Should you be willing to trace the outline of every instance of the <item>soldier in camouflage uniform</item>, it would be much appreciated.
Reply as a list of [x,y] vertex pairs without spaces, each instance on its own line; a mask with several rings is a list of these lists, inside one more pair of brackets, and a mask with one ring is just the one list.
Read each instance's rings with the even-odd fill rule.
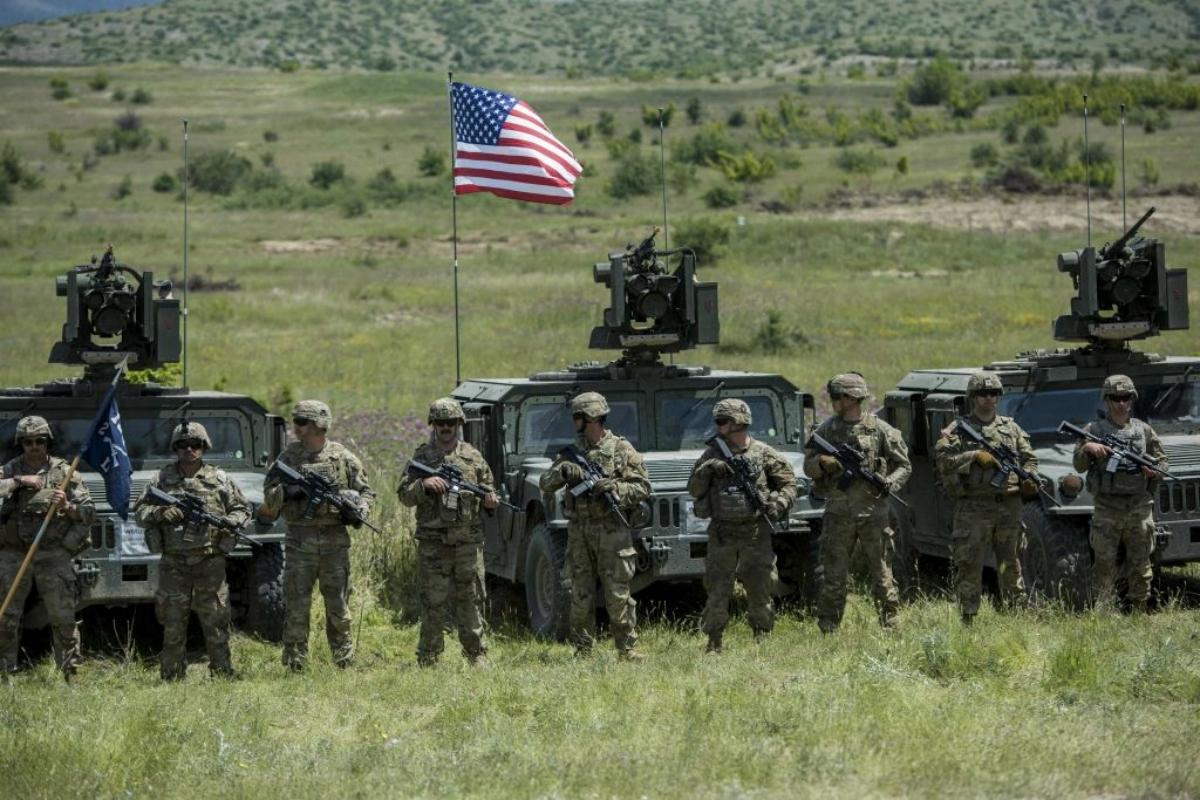
[[[284,586],[286,610],[282,657],[283,664],[298,673],[307,663],[310,614],[313,588],[318,581],[325,604],[326,632],[334,663],[340,667],[349,666],[354,658],[350,611],[348,603],[350,590],[350,535],[347,522],[337,509],[322,503],[313,519],[303,519],[308,497],[297,487],[284,485],[281,479],[273,476],[264,483],[264,501],[258,512],[260,521],[271,522],[282,512],[288,524],[285,552]],[[279,460],[301,473],[316,473],[328,479],[356,504],[363,519],[369,515],[374,496],[360,460],[340,443],[326,439],[333,418],[329,406],[318,400],[305,400],[297,403],[292,411],[293,431],[297,440],[286,447]]]
[[[1079,441],[1074,454],[1074,467],[1087,473],[1087,487],[1096,502],[1091,524],[1090,541],[1094,555],[1093,586],[1098,605],[1109,608],[1114,605],[1114,586],[1118,549],[1123,543],[1128,567],[1128,599],[1135,613],[1146,611],[1152,573],[1150,558],[1154,537],[1153,498],[1159,475],[1151,469],[1135,465],[1120,465],[1113,473],[1106,470],[1112,450],[1100,443]],[[1168,469],[1168,463],[1158,436],[1148,423],[1132,417],[1132,406],[1138,395],[1132,380],[1124,375],[1112,375],[1105,380],[1102,391],[1108,416],[1089,423],[1085,430],[1099,437],[1111,435],[1121,440],[1134,451],[1154,460],[1161,469]]]
[[156,611],[163,628],[163,647],[160,656],[160,674],[163,681],[182,680],[186,674],[186,638],[190,612],[194,609],[202,627],[208,653],[210,674],[216,677],[234,677],[229,644],[231,624],[225,557],[236,545],[236,537],[228,530],[187,522],[182,508],[153,505],[148,496],[152,486],[178,497],[188,493],[204,500],[204,510],[241,529],[249,519],[249,509],[243,494],[223,470],[203,462],[203,455],[213,446],[205,428],[198,423],[183,422],[172,431],[171,442],[177,461],[161,469],[143,490],[134,506],[138,523],[145,529],[147,544],[152,553],[161,553],[159,583],[156,595]]
[[[443,478],[435,476],[421,477],[407,472],[397,490],[402,504],[416,507],[417,520],[416,537],[421,604],[421,626],[417,654],[418,665],[429,666],[436,664],[443,650],[443,632],[448,602],[453,603],[458,634],[464,653],[472,664],[487,665],[481,610],[484,599],[483,534],[479,508],[491,510],[498,506],[498,497],[493,491],[481,499],[470,493],[453,491]],[[447,397],[436,400],[429,409],[428,420],[433,429],[429,441],[416,450],[412,459],[435,469],[445,464],[459,468],[464,480],[491,489],[495,483],[490,468],[478,449],[460,439],[465,416],[457,400]]]
[[[999,465],[992,455],[957,433],[957,421],[945,428],[935,446],[935,461],[946,493],[957,500],[954,514],[951,548],[956,574],[956,589],[963,623],[969,626],[980,608],[982,589],[982,569],[986,547],[991,547],[995,555],[1001,604],[1007,608],[1024,602],[1024,591],[1019,557],[1024,537],[1024,528],[1021,518],[1023,500],[1035,498],[1039,492],[1036,480],[1021,481],[1014,472],[998,490],[990,485]],[[971,412],[962,418],[980,433],[989,443],[1006,446],[1017,455],[1020,467],[1036,476],[1038,462],[1025,431],[1010,417],[997,415],[996,410],[1003,388],[1000,378],[993,373],[978,372],[968,380],[967,402]]]
[[[695,463],[687,486],[689,494],[695,499],[695,513],[701,517],[710,516],[704,583],[707,594],[702,627],[708,636],[707,651],[720,653],[724,630],[729,620],[729,604],[736,578],[741,580],[747,594],[749,622],[757,639],[773,629],[774,617],[772,597],[777,588],[778,581],[770,527],[737,487],[731,465],[724,461],[715,447],[708,447]],[[714,404],[713,417],[719,435],[724,438],[735,458],[745,461],[771,521],[786,518],[795,496],[795,476],[791,464],[771,447],[750,437],[751,410],[743,400],[723,399]]]
[[10,590],[23,560],[51,506],[57,506],[30,565],[0,623],[0,675],[16,671],[21,619],[31,586],[35,582],[50,619],[55,660],[67,681],[73,677],[80,661],[79,638],[75,615],[79,588],[71,559],[90,545],[90,526],[95,517],[94,505],[79,473],[74,474],[66,492],[59,489],[69,469],[69,463],[48,453],[55,440],[48,422],[40,416],[27,416],[18,421],[15,438],[24,453],[0,467],[0,601]]
[[[633,546],[631,531],[609,506],[603,495],[612,493],[626,518],[650,493],[650,483],[643,458],[626,439],[606,429],[605,424],[610,409],[606,399],[597,392],[584,392],[571,399],[570,409],[578,433],[575,446],[588,460],[598,464],[606,476],[588,493],[576,498],[569,492],[564,492],[564,508],[569,521],[567,556],[571,572],[572,594],[570,616],[571,639],[579,655],[590,655],[594,637],[597,581],[601,585],[618,654],[624,660],[640,661],[646,657],[634,649],[636,641],[636,602],[631,598],[630,583],[636,571],[636,552]],[[559,457],[541,477],[540,488],[549,494],[564,486],[575,486],[585,477],[581,466]]]
[[[894,625],[898,604],[898,595],[889,564],[893,532],[889,526],[889,500],[864,480],[852,480],[843,490],[838,484],[844,470],[837,458],[807,448],[804,466],[804,473],[815,480],[815,494],[827,499],[822,522],[820,553],[823,570],[823,582],[818,605],[818,625],[823,633],[834,633],[842,619],[848,587],[847,580],[850,558],[857,541],[866,556],[880,622],[885,628]],[[826,386],[835,414],[821,424],[815,432],[834,445],[850,444],[864,455],[863,466],[885,478],[891,491],[898,491],[908,480],[911,470],[906,446],[899,432],[874,414],[862,410],[869,393],[865,380],[858,372],[834,376]]]

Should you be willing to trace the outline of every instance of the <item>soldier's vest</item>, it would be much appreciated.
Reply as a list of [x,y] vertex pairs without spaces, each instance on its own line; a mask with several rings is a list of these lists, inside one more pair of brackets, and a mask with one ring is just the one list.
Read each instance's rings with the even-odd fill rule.
[[[212,554],[231,551],[237,540],[232,534],[207,526],[190,525],[185,522],[177,525],[157,525],[163,554]],[[163,491],[177,495],[185,492],[199,497],[203,500],[205,511],[223,517],[226,512],[220,493],[227,479],[224,472],[206,465],[194,476],[186,478],[170,467],[159,472],[159,486]],[[148,543],[153,548],[156,543],[152,543],[148,536]]]
[[[1094,495],[1110,495],[1133,496],[1143,495],[1149,491],[1149,482],[1138,465],[1130,463],[1121,463],[1113,473],[1106,470],[1110,458],[1092,464],[1087,473],[1087,488]],[[1145,454],[1147,447],[1148,434],[1146,422],[1133,418],[1125,428],[1118,428],[1108,420],[1101,420],[1089,426],[1090,432],[1100,436],[1112,435],[1136,453]]]
[[[966,474],[959,477],[959,492],[958,496],[972,498],[994,497],[998,494],[1003,495],[1015,494],[1019,483],[1019,477],[1014,473],[1009,475],[1004,485],[998,490],[990,484],[998,471],[991,469],[985,469],[972,461]],[[967,422],[977,429],[989,443],[1006,447],[1014,453],[1018,452],[1020,437],[1017,426],[1012,418],[998,415],[991,423],[984,425],[977,420],[967,417]],[[973,450],[976,445],[968,440],[964,440],[964,448]]]
[[[576,445],[588,460],[598,465],[607,477],[619,478],[624,472],[626,465],[625,449],[620,446],[626,440],[622,437],[611,433],[594,445],[584,445],[577,441]],[[604,498],[587,495],[576,498],[568,490],[563,493],[565,512],[568,518],[585,519],[596,519],[611,516],[612,512]]]
[[[302,450],[292,454],[296,458],[287,460],[290,466],[302,473],[319,475],[327,479],[340,491],[349,488],[349,473],[341,446],[336,443],[329,442],[316,460],[306,461]],[[282,511],[285,518],[288,522],[296,525],[341,526],[345,524],[339,511],[329,503],[319,506],[313,519],[304,519],[303,515],[307,507],[307,498],[285,501]]]
[[[447,492],[441,495],[428,495],[431,502],[417,506],[418,526],[437,529],[466,528],[473,527],[478,518],[482,507],[480,498],[469,492]],[[426,445],[419,449],[415,459],[435,469],[444,464],[452,465],[460,470],[464,479],[477,484],[481,479],[472,456],[483,458],[470,445],[462,444],[453,452],[446,454],[439,447]]]
[[[719,521],[734,523],[744,523],[753,521],[758,515],[744,492],[739,489],[737,480],[731,476],[715,482],[710,493],[710,507],[712,518]],[[756,491],[765,496],[768,486],[764,465],[764,450],[752,441],[750,446],[743,452],[735,455],[733,460],[735,465],[744,465]],[[710,451],[709,457],[720,457],[715,449]]]
[[[44,484],[42,489],[35,491],[24,489],[13,491],[0,507],[0,519],[3,523],[3,532],[0,536],[0,542],[3,546],[25,548],[31,545],[51,504],[53,492],[63,482],[70,465],[62,459],[51,457],[49,467],[43,475]],[[86,543],[87,526],[75,524],[65,517],[57,517],[52,519],[38,547],[49,547],[67,544],[73,552]],[[32,474],[19,472],[20,458],[10,461],[3,472],[7,475]]]
[[[858,423],[844,423],[835,417],[828,420],[818,429],[818,433],[833,445],[849,444],[864,455],[863,466],[885,477],[888,471],[886,461],[883,456],[882,433],[877,417],[867,412]],[[844,490],[838,488],[839,477],[823,475],[814,482],[815,493],[836,505],[839,501],[873,503],[876,491],[863,480],[852,480]]]

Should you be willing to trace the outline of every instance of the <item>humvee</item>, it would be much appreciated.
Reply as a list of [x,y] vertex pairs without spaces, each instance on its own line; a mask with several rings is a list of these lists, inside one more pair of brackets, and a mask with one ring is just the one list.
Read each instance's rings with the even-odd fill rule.
[[[1058,317],[1053,328],[1057,340],[1087,342],[1079,347],[1031,351],[981,367],[998,375],[1005,388],[997,412],[1014,418],[1026,430],[1037,453],[1046,493],[1025,504],[1023,515],[1027,540],[1021,562],[1028,593],[1062,599],[1068,606],[1081,607],[1089,600],[1092,557],[1088,537],[1093,502],[1086,488],[1074,495],[1062,480],[1072,474],[1075,440],[1058,435],[1062,420],[1081,426],[1105,412],[1100,389],[1108,374],[1127,374],[1140,392],[1132,415],[1150,423],[1160,435],[1176,480],[1157,480],[1154,515],[1157,525],[1154,559],[1158,567],[1200,560],[1200,357],[1165,357],[1131,348],[1130,341],[1188,327],[1186,269],[1167,269],[1163,243],[1135,235],[1149,213],[1122,238],[1096,252],[1093,248],[1059,254],[1058,269],[1071,275],[1077,292],[1069,314]],[[910,584],[922,559],[949,559],[953,501],[941,491],[932,461],[933,448],[942,430],[966,410],[966,381],[977,368],[914,369],[885,397],[882,415],[904,433],[915,471],[901,495],[911,508],[900,509],[895,573]]]
[[809,504],[805,480],[800,473],[806,424],[814,408],[813,398],[779,375],[664,364],[660,356],[719,341],[717,285],[695,280],[695,257],[691,250],[654,251],[654,233],[638,247],[611,254],[608,261],[595,265],[594,279],[610,288],[613,305],[605,311],[604,324],[592,330],[591,348],[624,350],[621,358],[606,364],[590,362],[519,378],[483,378],[463,380],[453,392],[467,414],[464,437],[481,451],[494,471],[502,496],[520,510],[502,507],[484,521],[487,575],[523,591],[530,627],[540,635],[564,638],[568,626],[569,581],[564,568],[567,523],[560,493],[548,496],[539,489],[539,480],[561,448],[574,441],[575,430],[568,407],[569,399],[586,390],[603,393],[611,408],[607,427],[627,438],[645,457],[653,492],[635,525],[634,543],[639,555],[633,591],[658,583],[695,582],[703,577],[707,520],[696,517],[685,487],[693,465],[714,433],[711,412],[717,399],[736,397],[747,401],[753,413],[752,435],[781,451],[796,466],[800,496],[775,539],[785,591],[799,591],[811,584],[811,559],[804,557],[811,548],[820,511]]
[[[115,261],[110,247],[99,262],[75,268],[57,282],[57,295],[67,297],[67,320],[50,356],[51,363],[84,364],[83,376],[24,388],[0,388],[0,449],[6,461],[21,453],[12,439],[17,420],[32,413],[47,418],[55,435],[54,454],[70,459],[80,448],[118,365],[126,356],[132,369],[154,369],[180,360],[180,302],[171,296],[170,281],[155,281],[152,272],[139,272]],[[175,460],[169,444],[172,428],[184,419],[204,424],[214,444],[204,460],[226,471],[254,507],[261,503],[264,473],[285,445],[286,423],[247,396],[131,382],[123,378],[118,385],[117,402],[133,468],[131,502],[160,468]],[[78,467],[96,505],[97,517],[91,528],[91,546],[74,560],[80,587],[79,609],[153,603],[157,587],[159,556],[147,550],[144,533],[132,518],[123,521],[110,507],[102,478],[82,459]],[[281,638],[283,619],[282,582],[284,523],[250,534],[257,547],[240,542],[227,559],[231,604],[237,624],[271,641]],[[43,627],[48,619],[33,592],[22,621],[25,628]]]

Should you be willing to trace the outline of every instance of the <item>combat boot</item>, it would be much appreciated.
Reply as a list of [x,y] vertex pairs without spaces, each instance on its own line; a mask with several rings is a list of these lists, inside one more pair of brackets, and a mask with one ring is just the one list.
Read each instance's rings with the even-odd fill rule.
[[468,654],[468,663],[472,666],[482,668],[487,668],[493,665],[488,657],[486,651],[479,651],[479,652]]
[[620,661],[631,662],[643,662],[647,660],[647,656],[644,654],[632,648],[618,650],[618,658]]
[[232,681],[241,679],[239,675],[230,665],[224,664],[222,665],[210,665],[209,671],[211,679],[219,679]]
[[818,627],[822,634],[829,635],[835,633],[839,626],[836,621],[822,618],[818,620]]
[[710,633],[708,636],[708,641],[705,650],[706,653],[718,654],[722,652],[723,648],[722,633]]
[[430,668],[434,667],[438,664],[439,658],[438,654],[427,654],[419,653],[417,657],[417,663],[420,668]]
[[589,659],[593,653],[592,647],[589,645],[576,645],[573,654],[576,659]]
[[885,609],[880,614],[879,622],[882,628],[887,629],[892,629],[896,627],[897,623],[897,613],[895,609]]
[[972,627],[975,618],[975,614],[963,612],[961,616],[962,625],[965,627]]

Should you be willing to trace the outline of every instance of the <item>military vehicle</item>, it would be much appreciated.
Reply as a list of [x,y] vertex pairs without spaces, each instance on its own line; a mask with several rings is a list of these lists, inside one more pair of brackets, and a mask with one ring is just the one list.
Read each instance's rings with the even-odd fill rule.
[[[1152,424],[1162,439],[1172,472],[1182,479],[1157,481],[1155,514],[1157,528],[1154,562],[1161,566],[1200,561],[1200,369],[1200,357],[1166,357],[1133,349],[1129,341],[1189,328],[1186,269],[1167,269],[1163,243],[1136,235],[1153,208],[1128,233],[1097,252],[1091,247],[1058,255],[1058,269],[1070,275],[1076,290],[1070,313],[1059,317],[1052,326],[1056,340],[1086,343],[1076,347],[1023,352],[1014,359],[990,363],[981,368],[996,374],[1005,388],[997,413],[1014,417],[1029,434],[1039,461],[1047,495],[1026,503],[1023,514],[1028,540],[1021,564],[1029,593],[1057,598],[1076,608],[1088,601],[1092,557],[1087,534],[1094,505],[1086,489],[1071,491],[1075,440],[1061,438],[1057,430],[1062,420],[1081,426],[1104,411],[1100,388],[1108,374],[1127,374],[1140,391],[1132,414]],[[912,508],[900,509],[896,569],[899,579],[911,583],[923,559],[949,559],[953,502],[940,490],[931,457],[940,432],[965,410],[968,377],[979,367],[912,370],[885,398],[882,415],[905,434],[915,470],[902,495]]]
[[[0,443],[6,461],[21,453],[12,439],[17,420],[32,413],[47,418],[55,434],[54,454],[70,459],[80,448],[97,409],[123,358],[133,370],[154,370],[181,359],[180,302],[172,297],[171,284],[117,262],[110,247],[98,262],[76,267],[57,280],[57,296],[66,298],[67,314],[60,341],[51,348],[50,363],[83,364],[83,376],[24,388],[0,389]],[[261,502],[264,473],[285,444],[285,422],[247,396],[167,387],[154,382],[138,383],[122,378],[116,390],[125,438],[133,466],[132,497],[136,497],[158,469],[175,460],[169,444],[172,428],[184,419],[204,424],[214,445],[204,459],[227,472],[255,507]],[[91,532],[91,546],[74,560],[81,587],[79,609],[97,606],[115,607],[154,602],[160,557],[147,551],[144,533],[132,519],[122,520],[111,510],[102,477],[81,460],[79,468],[98,510]],[[251,533],[257,548],[240,542],[226,561],[235,623],[272,641],[282,636],[283,612],[282,578],[284,526],[282,522],[270,529]],[[24,619],[24,626],[37,628],[47,623],[33,592]]]
[[[593,279],[610,289],[611,305],[591,335],[590,348],[623,350],[621,357],[609,363],[589,362],[519,378],[465,379],[453,392],[468,416],[463,435],[484,454],[498,480],[500,494],[517,509],[500,508],[485,520],[485,560],[488,577],[523,591],[531,629],[544,636],[565,637],[568,623],[569,582],[564,570],[567,522],[560,495],[543,495],[538,482],[561,448],[574,441],[575,430],[568,407],[569,399],[586,390],[603,393],[611,408],[607,426],[630,440],[645,457],[653,492],[635,525],[634,542],[639,555],[634,592],[660,582],[698,582],[704,571],[707,520],[695,517],[686,487],[692,466],[715,431],[710,414],[717,399],[737,397],[746,401],[753,411],[752,435],[783,452],[799,469],[806,426],[814,401],[782,376],[663,363],[661,356],[719,342],[718,285],[696,280],[696,255],[688,248],[657,252],[653,232],[646,240],[594,266]],[[807,498],[797,501],[776,542],[784,585],[795,592],[810,582],[808,552],[815,534],[813,522],[820,512],[807,505]]]

